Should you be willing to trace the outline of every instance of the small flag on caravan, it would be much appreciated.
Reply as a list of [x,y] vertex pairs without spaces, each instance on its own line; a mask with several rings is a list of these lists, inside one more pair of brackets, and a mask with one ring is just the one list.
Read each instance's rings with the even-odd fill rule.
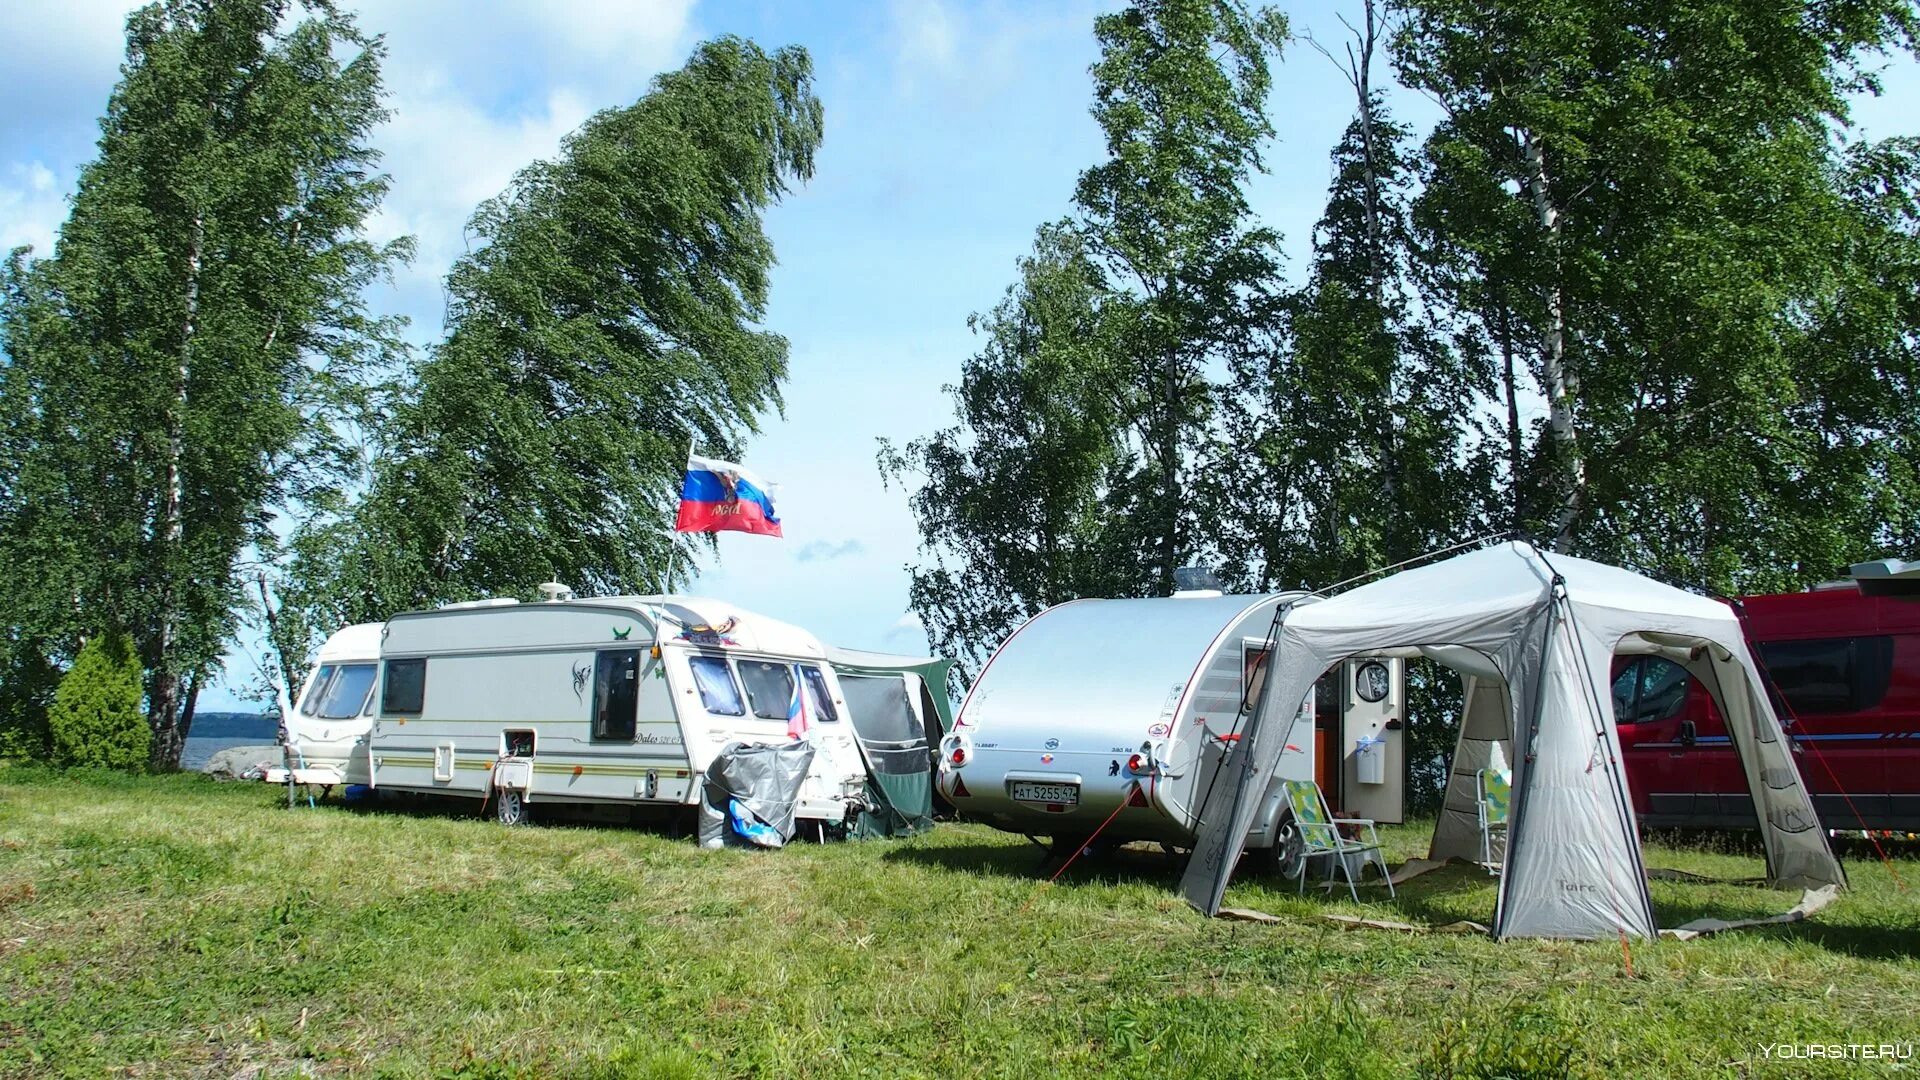
[[787,717],[787,733],[790,739],[804,739],[811,726],[806,707],[803,688],[799,679],[791,680],[792,689]]
[[778,537],[783,534],[768,488],[752,473],[736,463],[690,455],[682,488],[675,527],[678,532],[700,532],[737,531]]

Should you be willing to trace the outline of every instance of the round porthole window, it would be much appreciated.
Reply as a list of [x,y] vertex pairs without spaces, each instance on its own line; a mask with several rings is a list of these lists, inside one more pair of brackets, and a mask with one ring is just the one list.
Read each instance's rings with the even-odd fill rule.
[[1378,661],[1369,661],[1364,663],[1357,669],[1355,679],[1355,690],[1358,697],[1369,703],[1377,703],[1385,699],[1390,691],[1391,677],[1387,665]]

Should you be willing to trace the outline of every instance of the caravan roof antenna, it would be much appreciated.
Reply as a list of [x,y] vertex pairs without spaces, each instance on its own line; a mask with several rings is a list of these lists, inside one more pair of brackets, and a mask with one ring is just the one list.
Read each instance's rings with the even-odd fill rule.
[[575,594],[570,587],[555,580],[540,584],[537,588],[542,602],[552,603],[575,599]]

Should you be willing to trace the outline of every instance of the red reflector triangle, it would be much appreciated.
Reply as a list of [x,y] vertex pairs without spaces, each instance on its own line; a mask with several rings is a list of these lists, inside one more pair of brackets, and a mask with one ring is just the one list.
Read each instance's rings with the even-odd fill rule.
[[953,797],[970,797],[970,793],[966,787],[963,780],[960,776],[955,775],[952,794]]
[[1148,807],[1149,803],[1142,788],[1137,784],[1132,787],[1126,804],[1131,807],[1138,807],[1143,808]]

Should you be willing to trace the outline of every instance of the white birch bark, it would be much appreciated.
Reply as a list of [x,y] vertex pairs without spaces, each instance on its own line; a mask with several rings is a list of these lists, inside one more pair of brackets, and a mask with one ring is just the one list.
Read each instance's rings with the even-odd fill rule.
[[1526,173],[1525,184],[1537,222],[1546,239],[1552,265],[1544,298],[1546,319],[1542,337],[1542,370],[1549,407],[1549,436],[1562,472],[1560,501],[1550,521],[1553,548],[1566,551],[1585,496],[1586,476],[1579,445],[1574,409],[1578,385],[1566,362],[1566,328],[1559,256],[1561,231],[1560,214],[1551,197],[1550,179],[1543,147],[1530,130],[1519,133]]

